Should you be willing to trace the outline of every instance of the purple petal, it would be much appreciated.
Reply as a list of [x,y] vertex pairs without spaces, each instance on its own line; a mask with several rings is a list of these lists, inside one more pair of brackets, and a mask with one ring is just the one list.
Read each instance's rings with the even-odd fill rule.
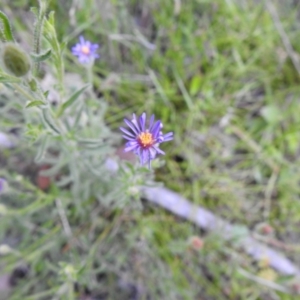
[[98,54],[93,54],[94,59],[95,58],[99,58],[101,56]]
[[136,138],[132,138],[125,135],[122,135],[123,138],[128,140],[129,141],[136,141]]
[[144,133],[145,129],[146,119],[146,113],[144,113],[140,116],[139,120],[139,124],[140,122],[141,129]]
[[165,155],[165,152],[161,150],[158,146],[159,145],[153,145],[155,146],[151,146],[156,150],[156,152],[162,155]]
[[82,55],[78,57],[79,62],[83,63],[84,64],[89,62],[90,60],[90,58],[83,55]]
[[135,114],[133,114],[133,119],[132,117],[131,123],[137,128],[138,132],[141,132],[141,129],[139,125]]
[[127,143],[127,144],[125,148],[124,147],[124,152],[128,152],[136,149],[140,146],[139,145],[137,142],[131,142]]
[[153,114],[150,118],[149,127],[149,131],[151,131],[152,127],[155,117]]
[[141,166],[142,164],[143,166],[142,153],[142,148],[138,148],[137,150],[136,148],[135,154],[139,156]]
[[151,132],[156,140],[158,137],[159,132],[161,127],[161,121],[156,121],[156,123],[154,125],[152,130],[151,131]]
[[155,148],[154,147],[150,147],[152,148],[149,148],[149,155],[150,153],[149,159],[152,160],[156,157],[157,152]]
[[150,153],[148,149],[142,149],[141,152],[141,156],[140,154],[141,158],[142,164],[143,165],[148,161],[150,160]]
[[139,134],[139,130],[137,130],[133,123],[130,121],[126,119],[124,119],[124,121],[133,131],[137,136]]
[[83,36],[80,36],[79,38],[81,45],[84,45],[85,44],[85,40]]
[[72,47],[72,51],[77,52],[81,52],[80,49],[81,51],[81,46],[77,44],[76,45]]
[[122,127],[120,127],[120,129],[121,131],[129,136],[134,138],[135,136],[135,135],[126,129]]
[[163,140],[164,142],[169,141],[173,139],[173,132],[170,132],[164,135],[163,136]]
[[90,48],[94,51],[96,51],[99,47],[99,45],[97,44],[92,44]]

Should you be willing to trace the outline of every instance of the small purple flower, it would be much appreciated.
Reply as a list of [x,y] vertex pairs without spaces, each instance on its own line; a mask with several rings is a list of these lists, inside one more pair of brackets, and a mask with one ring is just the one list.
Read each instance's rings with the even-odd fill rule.
[[89,41],[86,41],[81,35],[79,38],[79,43],[72,47],[72,51],[73,55],[77,56],[80,63],[85,64],[92,62],[94,59],[99,58],[99,56],[96,52],[99,46],[98,44],[93,44]]
[[146,113],[143,113],[138,119],[134,113],[132,120],[124,119],[125,124],[126,123],[130,130],[120,127],[120,130],[124,133],[123,137],[128,140],[125,146],[124,152],[134,151],[133,152],[140,157],[141,166],[148,162],[149,170],[151,161],[155,158],[157,154],[166,154],[159,148],[159,144],[173,139],[173,131],[166,134],[163,134],[161,130],[163,126],[162,122],[159,120],[155,122],[155,118],[153,114],[151,117],[147,129],[146,127]]
[[6,180],[2,178],[0,178],[0,195],[4,190],[6,182]]
[[8,135],[3,132],[0,131],[0,148],[5,148],[9,149],[14,147],[14,143],[13,143]]

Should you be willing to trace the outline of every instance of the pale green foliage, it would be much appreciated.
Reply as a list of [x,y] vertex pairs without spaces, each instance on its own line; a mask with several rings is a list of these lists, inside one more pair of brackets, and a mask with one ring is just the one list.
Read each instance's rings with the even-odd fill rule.
[[[51,181],[50,191],[43,192],[29,182],[28,178],[4,171],[0,172],[9,181],[9,190],[1,196],[3,220],[1,227],[0,243],[10,227],[17,233],[29,218],[34,225],[42,221],[44,229],[35,234],[30,230],[22,233],[17,242],[0,265],[1,272],[10,272],[19,265],[25,265],[38,274],[44,255],[50,254],[54,259],[48,260],[52,267],[44,269],[39,276],[46,276],[37,287],[32,287],[30,280],[20,290],[13,291],[12,299],[32,293],[49,294],[48,289],[60,299],[64,298],[73,299],[77,298],[74,283],[80,280],[82,288],[95,285],[96,275],[92,267],[99,262],[99,253],[94,250],[99,246],[98,235],[103,227],[101,213],[107,210],[118,216],[118,209],[128,205],[128,209],[140,206],[138,196],[132,204],[133,197],[131,190],[144,184],[147,175],[130,165],[123,165],[114,154],[116,145],[121,139],[107,127],[104,121],[107,105],[104,98],[100,99],[94,94],[92,76],[88,77],[91,82],[85,83],[80,77],[66,72],[64,66],[64,46],[58,39],[55,27],[54,12],[46,13],[46,1],[40,1],[40,7],[32,9],[37,18],[34,27],[33,52],[29,55],[16,44],[12,42],[11,27],[4,13],[0,15],[4,23],[3,30],[6,42],[1,44],[4,69],[0,69],[0,80],[2,84],[0,92],[1,122],[8,128],[15,126],[21,129],[17,140],[18,148],[23,149],[26,163],[34,157],[37,164],[47,166],[39,176],[47,176]],[[94,233],[84,234],[79,238],[78,231],[89,219],[94,225]],[[72,244],[72,252],[75,260],[60,253],[64,244]],[[45,78],[40,77],[40,62],[46,70]],[[22,203],[15,208],[13,203],[22,198]],[[30,56],[34,62],[34,69],[30,69]],[[54,267],[56,275],[52,278],[49,274]],[[81,250],[87,256],[80,261]],[[92,73],[93,66],[89,64],[88,74]],[[29,152],[25,152],[26,144],[30,148]],[[47,84],[47,78],[54,82]],[[6,166],[10,170],[9,161]],[[93,278],[91,282],[87,278]],[[35,170],[33,176],[37,175]]]

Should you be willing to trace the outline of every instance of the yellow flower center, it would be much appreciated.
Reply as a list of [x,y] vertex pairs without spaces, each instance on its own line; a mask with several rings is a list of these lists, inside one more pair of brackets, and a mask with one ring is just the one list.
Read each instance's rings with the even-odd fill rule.
[[83,46],[81,50],[83,54],[87,55],[90,54],[90,50],[89,47],[85,46]]
[[151,133],[147,132],[143,132],[138,136],[138,140],[142,147],[143,146],[145,148],[152,146],[154,143],[153,135]]

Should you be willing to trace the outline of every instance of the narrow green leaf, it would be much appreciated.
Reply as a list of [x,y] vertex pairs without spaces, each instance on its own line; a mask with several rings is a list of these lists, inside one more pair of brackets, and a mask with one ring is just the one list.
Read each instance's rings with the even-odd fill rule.
[[0,13],[0,21],[2,22],[3,26],[3,31],[2,31],[5,37],[6,41],[9,41],[14,42],[14,38],[12,32],[10,23],[8,18],[1,10]]
[[46,60],[50,57],[52,53],[51,49],[48,49],[48,50],[42,53],[38,54],[31,53],[30,55],[33,61],[36,62],[42,62]]
[[62,115],[65,110],[70,106],[77,100],[78,100],[80,95],[88,88],[89,84],[86,85],[77,91],[72,95],[71,96],[67,101],[63,103],[57,115],[58,117]]
[[58,182],[56,182],[56,185],[59,187],[63,187],[71,183],[73,180],[72,176],[68,175],[70,176],[61,176]]
[[35,101],[32,101],[26,105],[26,108],[34,107],[43,105],[47,104],[42,101],[38,100]]
[[107,144],[102,141],[104,140],[90,139],[79,139],[78,142],[79,146],[82,146],[88,149],[98,149],[102,147],[107,146]]
[[0,82],[5,83],[18,83],[22,81],[20,79],[13,76],[12,76],[5,74],[1,74],[0,72]]
[[40,171],[40,174],[41,176],[50,177],[57,175],[60,171],[66,164],[67,163],[58,162],[58,163],[47,169]]
[[80,138],[76,140],[79,142],[77,143],[88,145],[86,144],[90,145],[94,145],[97,144],[95,145],[103,144],[103,141],[98,139],[87,139],[89,138],[85,139]]
[[42,160],[46,151],[48,144],[48,135],[46,135],[41,138],[42,140],[39,147],[38,146],[38,151],[36,157],[35,156],[35,161],[36,163],[40,163]]
[[77,111],[74,116],[75,122],[74,120],[73,130],[79,126],[80,122],[84,107],[84,103],[83,102],[79,102],[78,104]]
[[42,110],[43,116],[43,118],[46,124],[56,133],[60,135],[60,131],[55,123],[55,122],[48,109],[47,110],[46,108]]
[[99,177],[103,176],[103,172],[99,170],[100,169],[96,166],[92,164],[87,160],[86,159],[82,159],[81,162],[86,166],[88,170],[96,176]]

